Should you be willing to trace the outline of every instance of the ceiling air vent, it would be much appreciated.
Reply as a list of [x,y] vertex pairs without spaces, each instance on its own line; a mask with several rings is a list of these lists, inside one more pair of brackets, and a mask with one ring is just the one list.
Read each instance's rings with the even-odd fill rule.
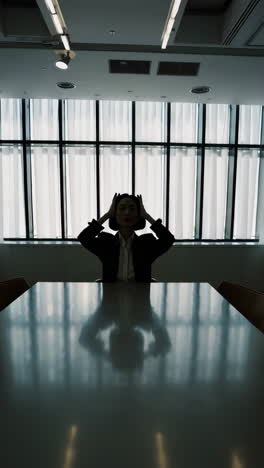
[[150,68],[151,62],[149,61],[144,61],[124,60],[109,60],[109,69],[110,73],[127,74],[149,74],[150,72]]
[[210,92],[211,88],[207,86],[201,86],[199,87],[195,87],[190,90],[191,93],[198,94],[202,94]]
[[76,88],[76,85],[72,83],[68,82],[59,82],[58,81],[57,86],[63,89],[71,89]]
[[200,63],[182,62],[159,62],[158,71],[157,70],[157,75],[178,76],[196,76],[198,73],[200,65]]

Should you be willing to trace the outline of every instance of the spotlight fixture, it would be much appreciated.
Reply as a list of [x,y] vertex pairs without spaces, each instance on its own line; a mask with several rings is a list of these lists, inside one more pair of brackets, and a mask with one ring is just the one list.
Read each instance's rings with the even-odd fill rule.
[[57,61],[56,62],[56,67],[60,69],[64,70],[68,69],[68,65],[71,59],[69,53],[66,55],[60,55],[60,59]]

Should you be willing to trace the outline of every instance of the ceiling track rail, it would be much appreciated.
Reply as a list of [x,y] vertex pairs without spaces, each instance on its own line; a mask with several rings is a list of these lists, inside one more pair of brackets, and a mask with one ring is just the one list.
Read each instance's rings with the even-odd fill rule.
[[248,19],[249,17],[260,1],[261,0],[251,0],[251,1],[245,9],[240,16],[238,20],[225,38],[223,42],[221,43],[224,45],[230,45],[240,30]]

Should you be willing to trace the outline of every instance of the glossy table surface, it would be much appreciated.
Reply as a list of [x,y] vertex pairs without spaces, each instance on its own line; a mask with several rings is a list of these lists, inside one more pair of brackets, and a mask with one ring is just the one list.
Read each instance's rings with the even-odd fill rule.
[[199,468],[259,468],[264,466],[263,442],[264,402],[264,336],[207,283],[38,283],[0,313],[0,431],[1,439],[0,468]]

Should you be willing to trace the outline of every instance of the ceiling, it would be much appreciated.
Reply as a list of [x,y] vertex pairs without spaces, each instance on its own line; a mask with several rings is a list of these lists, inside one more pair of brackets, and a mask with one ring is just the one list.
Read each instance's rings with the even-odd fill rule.
[[[0,0],[0,97],[19,97],[138,100],[157,101],[227,103],[234,104],[264,104],[264,2],[260,0],[189,0],[181,17],[172,32],[166,50],[161,49],[161,38],[171,0],[100,0],[58,0],[70,37],[72,49],[76,54],[66,71],[58,70],[54,64],[57,54],[62,48],[52,24],[44,0]],[[109,60],[132,61],[150,61],[150,74],[124,73],[110,73]],[[197,75],[158,75],[159,62],[186,62],[199,63]],[[193,95],[189,89],[198,86],[210,86],[211,92],[203,95]],[[68,90],[59,89],[55,84],[60,81],[74,82],[76,88]]]

